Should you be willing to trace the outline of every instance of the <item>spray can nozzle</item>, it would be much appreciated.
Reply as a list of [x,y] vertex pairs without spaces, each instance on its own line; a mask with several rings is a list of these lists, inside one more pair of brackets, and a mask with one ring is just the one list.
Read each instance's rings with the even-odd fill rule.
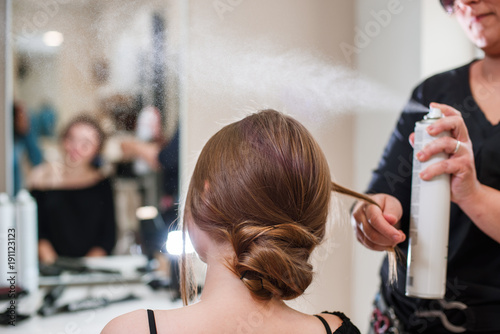
[[431,107],[430,106],[429,113],[424,116],[424,119],[438,119],[443,117],[441,110],[438,108]]

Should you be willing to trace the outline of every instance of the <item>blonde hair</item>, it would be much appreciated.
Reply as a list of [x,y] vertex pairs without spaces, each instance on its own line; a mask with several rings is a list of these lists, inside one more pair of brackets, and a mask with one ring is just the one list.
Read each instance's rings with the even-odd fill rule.
[[[309,262],[310,253],[324,238],[331,194],[332,190],[372,203],[371,199],[332,182],[328,164],[322,150],[307,129],[295,119],[273,110],[264,110],[226,126],[209,139],[199,157],[192,176],[185,203],[184,217],[218,242],[228,242],[234,248],[235,258],[228,260],[227,266],[246,286],[256,298],[267,300],[274,297],[285,300],[296,298],[311,284],[314,270]],[[188,279],[188,269],[184,254],[181,263],[181,294],[185,305],[192,296],[194,291],[192,281]]]

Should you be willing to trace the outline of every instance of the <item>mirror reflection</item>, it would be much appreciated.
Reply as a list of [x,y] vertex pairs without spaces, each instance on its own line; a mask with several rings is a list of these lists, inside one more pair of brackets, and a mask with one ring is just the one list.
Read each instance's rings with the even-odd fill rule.
[[[28,189],[38,204],[39,238],[38,251],[42,269],[52,270],[67,257],[91,257],[111,255],[146,254],[151,261],[166,241],[168,230],[177,217],[179,142],[179,84],[175,69],[179,59],[179,31],[181,23],[178,1],[136,1],[58,0],[48,1],[20,0],[12,2],[14,67],[15,193],[24,188]],[[158,211],[153,217],[143,217],[137,209],[150,206]]]

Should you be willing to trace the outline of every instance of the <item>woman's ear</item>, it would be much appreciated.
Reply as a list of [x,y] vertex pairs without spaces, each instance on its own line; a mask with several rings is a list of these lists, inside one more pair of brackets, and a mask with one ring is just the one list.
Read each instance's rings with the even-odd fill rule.
[[188,234],[192,244],[196,252],[201,260],[206,263],[206,256],[208,245],[210,241],[208,236],[206,232],[202,231],[195,223],[189,219],[185,221]]

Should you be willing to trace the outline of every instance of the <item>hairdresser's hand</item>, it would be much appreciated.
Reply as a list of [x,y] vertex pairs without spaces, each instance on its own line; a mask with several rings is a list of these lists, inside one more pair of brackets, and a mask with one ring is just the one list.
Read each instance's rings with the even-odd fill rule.
[[[460,112],[450,106],[436,103],[432,103],[431,107],[439,108],[445,116],[427,128],[428,133],[434,136],[444,131],[450,131],[452,137],[442,137],[435,140],[423,147],[421,151],[417,152],[417,158],[422,162],[428,161],[433,155],[442,152],[450,155],[448,159],[431,165],[424,169],[420,174],[421,179],[428,181],[437,176],[443,174],[451,174],[451,200],[459,205],[469,197],[479,191],[481,185],[477,179],[472,146],[465,123]],[[413,145],[414,137],[413,132],[410,136],[410,141]]]
[[144,142],[136,140],[126,140],[121,143],[121,147],[123,155],[126,159],[131,159],[140,158],[144,160],[148,164],[151,169],[156,170],[159,168],[159,163],[158,159],[160,148],[157,143]]
[[369,195],[379,206],[360,201],[355,205],[352,216],[352,223],[355,230],[358,241],[366,247],[373,250],[382,251],[390,248],[405,240],[405,234],[398,229],[398,223],[402,215],[402,207],[399,201],[395,197],[385,194],[377,194],[373,195]]

